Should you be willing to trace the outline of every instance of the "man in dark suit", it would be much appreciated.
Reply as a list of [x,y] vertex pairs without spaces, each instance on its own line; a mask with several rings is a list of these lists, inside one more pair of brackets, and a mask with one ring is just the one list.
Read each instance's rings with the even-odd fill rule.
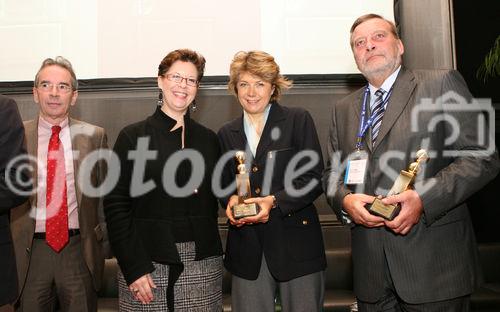
[[40,107],[38,118],[25,122],[28,152],[36,161],[33,165],[33,180],[36,191],[27,203],[13,209],[11,215],[12,231],[18,268],[20,302],[20,311],[53,311],[58,300],[62,311],[97,311],[97,291],[100,286],[104,263],[103,236],[99,197],[87,190],[100,186],[105,176],[105,168],[102,162],[97,162],[94,167],[84,166],[87,155],[94,151],[99,151],[107,148],[107,141],[104,129],[69,117],[70,106],[75,105],[78,94],[76,77],[70,62],[62,57],[45,59],[36,76],[33,91],[34,100]]
[[[469,196],[495,177],[499,169],[498,156],[494,148],[486,148],[478,138],[474,122],[477,116],[469,109],[471,96],[463,79],[458,72],[452,70],[412,71],[400,66],[404,47],[396,32],[394,24],[377,15],[369,14],[357,19],[351,29],[351,45],[358,68],[368,81],[368,85],[338,102],[333,108],[328,149],[329,161],[322,179],[328,200],[340,220],[351,224],[354,288],[360,311],[397,311],[410,309],[414,311],[463,311],[468,309],[470,296],[479,280],[477,250],[474,234],[465,201]],[[401,213],[391,221],[371,214],[366,208],[374,199],[373,194],[384,195],[390,189],[400,170],[406,170],[420,148],[426,148],[431,159],[421,169],[414,188],[382,200],[385,204],[401,204]],[[365,174],[356,175],[351,165]],[[426,99],[431,100],[433,105],[424,106]],[[451,98],[453,103],[444,103]],[[358,165],[365,163],[367,168]]]
[[27,199],[26,191],[30,190],[29,185],[25,179],[17,180],[23,176],[19,174],[21,169],[20,166],[26,161],[18,158],[26,153],[23,143],[24,139],[24,128],[15,101],[4,96],[0,95],[0,148],[2,152],[0,154],[0,282],[0,312],[13,311],[11,304],[16,299],[17,293],[17,281],[15,260],[9,222],[9,211]]

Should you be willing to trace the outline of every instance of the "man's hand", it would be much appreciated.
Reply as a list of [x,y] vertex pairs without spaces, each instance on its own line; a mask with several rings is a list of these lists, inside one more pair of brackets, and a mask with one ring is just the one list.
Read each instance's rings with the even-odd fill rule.
[[239,221],[245,224],[263,223],[267,223],[269,219],[270,209],[271,211],[274,201],[273,196],[267,196],[265,197],[258,197],[246,199],[244,202],[248,204],[255,203],[260,207],[260,211],[257,215],[240,219]]
[[375,197],[364,194],[356,193],[352,193],[345,196],[343,200],[343,209],[347,212],[350,217],[356,224],[363,225],[370,228],[384,226],[384,219],[380,217],[372,215],[365,207],[366,204],[371,204],[375,198]]
[[153,294],[151,288],[157,288],[153,281],[149,273],[139,278],[131,284],[130,283],[129,288],[135,298],[140,301],[144,304],[150,303],[154,299]]
[[417,192],[413,190],[407,190],[399,194],[382,199],[383,204],[394,204],[401,203],[401,210],[398,216],[391,221],[385,221],[385,225],[389,228],[394,232],[398,234],[405,235],[409,232],[414,225],[418,223],[423,212],[423,205],[421,200]]

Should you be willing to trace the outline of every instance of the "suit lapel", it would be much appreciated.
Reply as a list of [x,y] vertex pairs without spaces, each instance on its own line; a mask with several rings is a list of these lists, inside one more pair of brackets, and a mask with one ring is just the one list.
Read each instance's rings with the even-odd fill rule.
[[81,205],[82,195],[81,190],[79,186],[79,174],[80,166],[82,159],[89,153],[88,139],[85,135],[83,129],[83,125],[78,121],[74,119],[70,118],[69,121],[70,133],[72,145],[73,157],[73,161],[74,181],[75,189],[77,200],[77,208],[79,212]]
[[[356,95],[353,103],[352,104],[352,114],[354,115],[352,119],[356,126],[356,132],[354,140],[356,140],[359,130],[360,123],[361,119],[361,109],[363,102],[366,85],[364,87],[357,91],[357,95]],[[371,153],[372,148],[371,139],[369,134],[370,130],[367,130],[364,135],[362,140],[363,142],[363,148],[368,149]],[[369,117],[369,112],[367,109],[365,117],[365,124]],[[367,98],[367,103],[369,103],[369,98]]]
[[282,128],[278,125],[285,120],[285,116],[282,108],[279,104],[275,102],[271,106],[267,120],[265,125],[258,145],[256,151],[255,159],[258,161],[261,157],[266,157],[268,150],[269,152],[269,147],[274,141],[271,137],[271,133],[274,128]]
[[236,149],[245,151],[247,148],[247,143],[243,125],[243,115],[241,115],[241,117],[235,120],[230,129],[234,136]]
[[[274,128],[281,122],[286,119],[282,108],[278,103],[273,103],[270,110],[268,118],[265,125],[258,145],[256,151],[255,159],[257,162],[258,159],[267,155],[268,147],[274,142],[271,138],[271,133]],[[231,128],[231,132],[235,135],[235,142],[236,140],[235,148],[239,150],[249,151],[247,140],[244,130],[243,119],[243,114],[240,118],[236,119]]]
[[416,86],[415,77],[411,72],[402,68],[394,84],[392,94],[387,105],[387,109],[383,117],[382,124],[375,144],[373,147],[373,151],[380,145],[408,103],[413,92]]
[[[38,154],[38,118],[28,121],[24,123],[26,139],[26,145],[28,154],[34,161],[30,161],[33,169],[32,176],[33,190],[37,190],[38,184],[38,168],[37,164]],[[31,196],[30,201],[32,203],[32,207],[37,207],[37,192],[33,192]]]

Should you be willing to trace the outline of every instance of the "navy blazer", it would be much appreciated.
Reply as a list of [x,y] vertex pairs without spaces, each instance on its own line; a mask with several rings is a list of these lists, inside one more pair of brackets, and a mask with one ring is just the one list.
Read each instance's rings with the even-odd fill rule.
[[[229,228],[224,262],[226,269],[235,275],[245,279],[254,280],[258,277],[263,253],[264,254],[269,270],[278,281],[284,281],[326,269],[326,260],[321,229],[316,209],[313,202],[322,192],[320,180],[323,168],[323,159],[314,123],[309,113],[303,109],[283,107],[276,103],[272,103],[267,121],[249,171],[252,197],[274,194],[277,200],[277,208],[271,209],[269,222],[243,226],[239,228],[230,225]],[[243,126],[243,115],[223,126],[218,132],[222,153],[229,152],[233,154],[237,150],[247,150],[247,157],[252,156],[247,147],[247,142]],[[317,156],[315,165],[290,181],[285,181],[285,171],[291,159],[301,151],[311,152]],[[224,166],[221,180],[224,188],[235,181],[237,162],[234,158]],[[310,183],[314,185],[309,191],[297,197],[284,190],[287,182],[292,184],[295,189],[299,190]],[[274,167],[268,188],[263,184],[266,171],[266,165],[270,165],[274,160]],[[311,160],[305,156],[297,163],[297,169]],[[225,210],[229,196],[220,199]]]

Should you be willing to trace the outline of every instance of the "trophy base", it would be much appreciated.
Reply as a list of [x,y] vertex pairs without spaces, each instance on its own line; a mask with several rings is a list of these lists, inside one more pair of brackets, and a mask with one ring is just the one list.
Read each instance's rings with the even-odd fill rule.
[[253,203],[249,204],[246,204],[242,203],[244,204],[239,204],[235,205],[232,207],[234,219],[240,219],[246,217],[254,216],[258,214],[260,210],[259,206],[257,204]]
[[370,213],[384,218],[390,221],[394,219],[399,213],[401,209],[400,205],[387,205],[382,203],[381,199],[377,198],[375,198],[371,205],[370,204],[367,208]]

